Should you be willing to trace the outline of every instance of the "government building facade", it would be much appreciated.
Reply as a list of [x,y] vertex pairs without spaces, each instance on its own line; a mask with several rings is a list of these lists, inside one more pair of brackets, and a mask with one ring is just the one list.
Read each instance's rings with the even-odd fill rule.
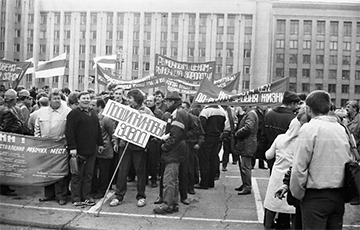
[[360,1],[320,1],[316,3],[308,1],[256,0],[195,0],[191,1],[173,0],[166,1],[162,0],[88,0],[84,1],[62,0],[1,0],[0,58],[10,60],[23,61],[33,58],[35,65],[40,61],[45,61],[65,52],[68,54],[65,76],[37,79],[34,74],[27,74],[20,83],[26,87],[47,85],[54,87],[84,90],[99,87],[90,80],[95,74],[93,67],[93,58],[97,56],[112,55],[116,54],[118,61],[115,73],[122,80],[136,79],[153,74],[155,65],[155,54],[160,54],[179,61],[192,62],[216,61],[215,80],[241,71],[240,92],[286,77],[290,78],[289,89],[299,93],[308,93],[319,88],[328,91],[337,107],[343,106],[348,100],[360,100]]

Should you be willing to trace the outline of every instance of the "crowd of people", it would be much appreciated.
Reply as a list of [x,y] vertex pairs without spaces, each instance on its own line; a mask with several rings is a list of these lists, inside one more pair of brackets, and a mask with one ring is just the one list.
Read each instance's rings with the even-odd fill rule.
[[[114,174],[115,195],[109,204],[112,208],[121,204],[127,191],[127,182],[136,180],[137,186],[136,205],[143,208],[146,204],[146,185],[159,189],[159,197],[153,202],[159,205],[152,211],[156,214],[170,214],[179,211],[179,201],[185,205],[190,205],[188,194],[195,194],[196,189],[210,189],[215,187],[221,170],[226,172],[230,154],[234,164],[238,163],[241,180],[240,186],[235,188],[239,195],[247,195],[252,193],[251,176],[257,158],[259,162],[259,168],[269,169],[270,178],[264,203],[265,210],[264,229],[289,229],[291,224],[293,229],[310,229],[341,228],[344,211],[343,187],[344,183],[344,164],[352,160],[346,128],[352,133],[358,146],[360,141],[360,107],[358,101],[349,101],[346,105],[346,114],[337,114],[326,91],[314,91],[307,95],[286,91],[281,105],[270,108],[263,106],[247,106],[193,105],[191,96],[187,101],[179,92],[168,92],[166,96],[162,91],[157,91],[152,95],[147,95],[138,89],[125,90],[119,86],[96,95],[93,89],[80,92],[72,92],[68,89],[52,89],[46,86],[40,89],[27,90],[21,86],[16,89],[7,89],[1,84],[0,89],[0,131],[53,139],[66,139],[68,154],[77,159],[78,172],[68,176],[44,188],[44,196],[39,199],[40,202],[55,200],[61,205],[65,205],[70,194],[73,206],[95,206],[95,199],[103,198]],[[109,99],[160,119],[167,123],[165,134],[162,140],[151,136],[145,149],[114,136],[114,131],[119,123],[101,114]],[[6,185],[1,185],[1,195],[16,196],[15,191]],[[222,159],[219,158],[219,151],[223,150]],[[358,197],[351,204],[359,204]],[[115,171],[120,160],[120,167]]]

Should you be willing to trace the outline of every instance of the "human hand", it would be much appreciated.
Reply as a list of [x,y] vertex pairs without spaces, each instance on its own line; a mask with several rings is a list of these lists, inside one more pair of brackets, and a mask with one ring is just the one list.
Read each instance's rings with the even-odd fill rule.
[[282,198],[284,198],[286,193],[287,193],[289,188],[288,187],[288,186],[284,184],[285,185],[283,185],[279,188],[277,189],[275,193],[275,197],[280,198],[278,199],[282,200]]
[[114,145],[113,148],[115,152],[118,152],[119,146],[118,145]]
[[195,144],[193,147],[193,148],[198,150],[199,148],[200,150],[200,145],[199,144]]
[[70,155],[76,157],[77,155],[77,150],[76,149],[72,149],[71,151],[70,149]]
[[101,154],[102,154],[103,150],[104,150],[104,146],[99,146],[98,149],[98,153]]

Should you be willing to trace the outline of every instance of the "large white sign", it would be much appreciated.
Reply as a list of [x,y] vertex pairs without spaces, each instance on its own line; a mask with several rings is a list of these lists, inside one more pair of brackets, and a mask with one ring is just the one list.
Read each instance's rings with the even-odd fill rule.
[[115,130],[114,135],[133,144],[140,146],[145,148],[150,136],[154,136],[158,138],[161,138],[165,132],[166,126],[166,122],[163,121],[155,117],[141,112],[130,107],[111,100],[109,100],[104,108],[103,115],[115,120],[119,122]]

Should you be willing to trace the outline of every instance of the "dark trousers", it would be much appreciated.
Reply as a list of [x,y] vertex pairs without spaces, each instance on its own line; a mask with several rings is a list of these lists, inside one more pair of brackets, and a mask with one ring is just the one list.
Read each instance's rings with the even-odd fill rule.
[[105,195],[106,190],[110,181],[109,168],[113,159],[110,159],[96,158],[92,183],[92,193],[94,194],[98,194]]
[[184,149],[185,152],[184,157],[185,155],[184,161],[180,163],[179,168],[179,186],[180,198],[183,199],[187,199],[188,183],[188,179],[189,161],[189,156],[187,144],[186,147]]
[[199,157],[200,175],[201,179],[200,186],[207,188],[210,187],[214,187],[214,183],[217,170],[218,166],[219,168],[218,155],[219,137],[213,137],[209,138],[205,138],[205,141],[201,147],[198,157]]
[[307,189],[304,196],[303,201],[299,204],[301,205],[302,219],[303,229],[342,229],[343,223],[343,218],[345,210],[345,204],[344,200],[343,189]]
[[96,156],[95,153],[94,155],[86,156],[82,156],[78,155],[78,166],[79,172],[77,175],[73,174],[71,180],[71,193],[72,201],[74,202],[78,202],[83,201],[87,199],[90,199],[91,187],[92,179],[93,175]]
[[192,143],[188,143],[187,141],[188,153],[189,158],[188,165],[188,184],[187,188],[189,192],[189,190],[194,190],[195,178],[195,149],[192,147],[196,144]]
[[66,200],[67,196],[68,188],[68,181],[67,177],[65,177],[60,180],[56,182],[55,183],[44,187],[44,193],[45,197],[52,198],[56,198],[56,200]]
[[259,163],[258,167],[260,168],[264,168],[265,167],[264,164],[264,160],[260,159],[253,158],[252,161],[252,167],[253,169],[256,163],[256,161],[257,159]]
[[223,144],[223,149],[222,164],[223,168],[226,168],[228,163],[229,163],[229,157],[231,150],[230,141],[230,137],[226,137],[223,139],[222,146]]
[[251,191],[251,176],[252,166],[251,162],[252,158],[251,156],[240,156],[239,166],[241,178],[242,182],[243,190],[250,191]]
[[146,198],[145,192],[146,178],[146,155],[144,150],[128,150],[123,154],[125,154],[120,164],[117,181],[116,186],[116,190],[115,194],[118,199],[122,200],[127,190],[127,177],[132,162],[133,163],[136,173],[138,181],[137,182],[137,194],[136,199],[138,200],[142,198]]
[[199,154],[199,150],[196,150],[195,148],[194,153],[195,153],[194,156],[194,184],[199,184],[200,180],[200,174],[199,167],[200,169],[199,162],[199,157],[198,159]]
[[159,168],[160,146],[158,141],[156,140],[150,140],[147,147],[147,175],[150,176],[150,180],[152,183],[156,183],[157,180],[157,176]]
[[109,169],[109,175],[112,177],[114,174],[115,172],[115,176],[114,179],[112,183],[113,185],[116,184],[117,178],[117,174],[118,174],[115,170],[120,158],[120,154],[121,154],[123,150],[124,149],[119,147],[118,153],[114,151],[114,156],[110,164]]
[[165,165],[164,163],[160,163],[160,178],[159,193],[159,197],[163,197],[163,195],[164,183],[163,185],[164,177]]

